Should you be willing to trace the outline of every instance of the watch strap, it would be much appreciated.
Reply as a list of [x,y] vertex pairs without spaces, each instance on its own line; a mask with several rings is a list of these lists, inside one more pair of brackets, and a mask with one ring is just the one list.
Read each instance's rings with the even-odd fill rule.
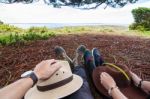
[[33,86],[37,83],[38,79],[35,73],[33,71],[30,75],[30,77],[33,81]]
[[139,84],[136,86],[139,88],[141,88],[143,80],[140,80]]

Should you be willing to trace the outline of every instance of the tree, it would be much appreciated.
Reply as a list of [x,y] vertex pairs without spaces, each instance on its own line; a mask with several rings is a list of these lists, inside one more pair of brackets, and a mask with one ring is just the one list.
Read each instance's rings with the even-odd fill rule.
[[[116,8],[117,7],[122,7],[129,3],[135,3],[139,0],[42,0],[46,3],[44,4],[53,5],[54,7],[69,6],[76,7],[81,8],[79,7],[86,9],[95,9],[102,4],[106,4],[106,7],[109,6]],[[40,0],[0,0],[1,3],[5,3],[9,4],[22,2],[23,3],[27,4],[35,2],[37,2]],[[93,4],[95,5],[91,7],[91,6],[88,5]],[[88,6],[90,7],[84,7],[85,5]]]
[[133,29],[140,30],[146,30],[150,31],[150,8],[140,7],[136,9],[134,9],[132,10],[133,18],[134,16],[135,23],[133,23],[132,26],[131,24],[129,28],[135,30]]

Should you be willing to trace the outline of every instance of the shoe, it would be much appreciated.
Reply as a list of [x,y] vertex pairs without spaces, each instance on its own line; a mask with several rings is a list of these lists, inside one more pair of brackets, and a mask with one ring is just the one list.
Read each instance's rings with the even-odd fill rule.
[[81,45],[76,49],[76,53],[83,55],[85,54],[83,53],[87,50],[86,49],[85,45]]
[[93,58],[92,54],[90,50],[86,50],[84,54],[84,63],[88,72],[89,75],[92,76],[92,73],[95,68],[96,68],[95,63],[94,56]]
[[56,46],[54,49],[55,53],[57,57],[61,56],[62,57],[69,62],[70,65],[74,64],[73,63],[72,59],[66,54],[66,52],[63,47],[60,46]]
[[63,47],[59,46],[55,46],[54,50],[57,57],[61,56],[64,57],[65,57],[66,53],[66,52]]
[[104,61],[101,55],[99,50],[97,48],[93,48],[92,51],[92,56],[94,57],[96,68],[98,66],[102,66],[104,62]]
[[85,50],[86,52],[86,47],[83,45],[82,45],[78,46],[78,48],[76,50],[75,58],[73,60],[74,66],[78,66],[83,65],[84,62],[83,57]]

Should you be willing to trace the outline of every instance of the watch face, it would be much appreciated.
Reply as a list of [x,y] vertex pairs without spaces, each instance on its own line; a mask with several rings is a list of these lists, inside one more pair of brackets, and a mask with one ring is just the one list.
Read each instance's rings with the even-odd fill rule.
[[29,71],[27,71],[20,76],[24,78],[25,77],[29,77],[31,73],[32,75],[33,71],[31,70]]

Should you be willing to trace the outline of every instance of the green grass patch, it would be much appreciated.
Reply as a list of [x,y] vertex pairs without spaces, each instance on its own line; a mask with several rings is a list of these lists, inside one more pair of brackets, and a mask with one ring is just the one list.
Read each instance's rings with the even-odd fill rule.
[[52,37],[56,35],[52,32],[41,33],[43,34],[39,33],[35,33],[29,32],[26,33],[22,33],[24,34],[19,33],[21,34],[17,33],[7,34],[0,35],[0,45],[8,45],[17,43],[29,41],[36,40],[40,40],[49,39],[47,38]]
[[140,35],[146,37],[150,37],[150,31],[137,31]]
[[32,27],[28,29],[22,29],[11,25],[5,24],[1,24],[0,27],[0,45],[6,45],[13,44],[17,43],[30,41],[34,40],[38,40],[49,39],[47,38],[55,36],[55,33],[49,30],[48,28],[44,27]]

